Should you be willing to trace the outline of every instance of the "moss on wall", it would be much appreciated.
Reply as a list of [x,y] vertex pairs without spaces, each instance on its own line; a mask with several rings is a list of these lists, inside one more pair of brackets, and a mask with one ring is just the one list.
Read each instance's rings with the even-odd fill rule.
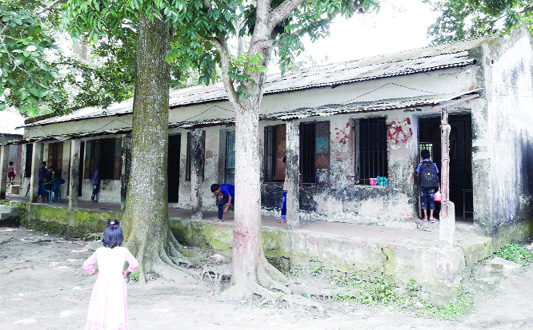
[[107,218],[121,218],[121,214],[107,213],[100,213],[92,211],[79,209],[75,210],[70,210],[67,208],[42,204],[11,203],[19,207],[19,213],[20,223],[23,227],[50,233],[64,235],[68,237],[79,238],[85,239],[100,235],[105,227]]

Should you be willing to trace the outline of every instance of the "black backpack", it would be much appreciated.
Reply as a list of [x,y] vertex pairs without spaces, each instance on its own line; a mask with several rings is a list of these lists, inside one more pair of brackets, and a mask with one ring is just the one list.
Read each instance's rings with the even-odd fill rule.
[[433,163],[428,161],[425,161],[421,163],[419,174],[420,176],[419,184],[421,188],[434,188],[438,187],[438,181],[439,181],[436,167]]

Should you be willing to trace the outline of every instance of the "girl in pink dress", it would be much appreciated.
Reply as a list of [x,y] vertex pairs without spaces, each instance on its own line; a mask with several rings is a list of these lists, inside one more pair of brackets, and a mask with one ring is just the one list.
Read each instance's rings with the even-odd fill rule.
[[[127,248],[119,246],[123,243],[123,232],[118,220],[108,219],[107,226],[103,234],[103,247],[98,248],[83,264],[83,269],[90,273],[98,276],[93,289],[90,302],[86,327],[85,330],[128,330],[127,307],[126,300],[127,294],[124,276],[138,268],[139,264]],[[93,263],[98,262],[98,270],[94,269]],[[129,264],[127,268],[123,269],[125,260]]]

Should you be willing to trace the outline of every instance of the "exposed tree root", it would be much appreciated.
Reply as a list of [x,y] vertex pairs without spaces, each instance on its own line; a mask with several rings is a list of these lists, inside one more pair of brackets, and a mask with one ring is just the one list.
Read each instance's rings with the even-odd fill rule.
[[[297,286],[297,290],[293,291],[292,286],[288,287],[289,281],[285,276],[269,263],[266,261],[257,267],[257,282],[248,287],[241,284],[234,285],[220,295],[221,299],[226,300],[238,300],[249,299],[255,297],[259,297],[264,301],[260,304],[272,303],[273,304],[284,302],[288,304],[291,309],[298,305],[306,308],[314,308],[321,312],[324,310],[321,304],[308,298],[317,295],[309,294],[310,290],[306,290],[304,286]],[[297,294],[307,295],[307,299]]]

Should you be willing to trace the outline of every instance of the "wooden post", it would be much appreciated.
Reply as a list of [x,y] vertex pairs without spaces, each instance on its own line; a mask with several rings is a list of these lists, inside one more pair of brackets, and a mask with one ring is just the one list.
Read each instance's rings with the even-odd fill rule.
[[131,168],[131,157],[132,137],[131,133],[123,134],[121,141],[122,141],[121,152],[122,161],[121,182],[121,208],[122,212],[124,211],[126,206],[127,192],[130,174]]
[[80,156],[81,143],[79,139],[72,139],[70,147],[70,168],[69,193],[69,209],[78,207],[79,176]]
[[192,210],[191,219],[197,220],[201,220],[203,218],[202,209],[202,202],[201,189],[202,177],[203,151],[202,144],[203,146],[203,141],[202,130],[196,129],[191,132],[191,146],[190,150],[191,154],[189,156],[191,160],[191,202]]
[[0,147],[1,149],[0,162],[1,169],[0,167],[0,199],[5,199],[6,197],[7,181],[7,169],[9,153],[9,145],[3,145]]
[[449,199],[449,179],[450,167],[449,169],[450,161],[450,137],[451,127],[448,122],[448,113],[446,108],[441,108],[441,149],[442,153],[441,172],[441,190],[442,198],[440,215],[439,238],[442,245],[451,249],[455,244],[455,209],[453,204]]
[[32,157],[31,166],[30,190],[30,194],[29,198],[30,202],[37,202],[39,197],[38,193],[39,189],[39,171],[41,162],[40,155],[41,148],[42,142],[33,142],[33,149],[31,157]]
[[298,228],[300,224],[299,219],[299,155],[300,147],[299,124],[296,120],[287,122],[286,127],[286,165],[287,169],[286,173],[287,177],[286,179],[287,187],[287,216],[286,218],[288,226],[291,229]]

